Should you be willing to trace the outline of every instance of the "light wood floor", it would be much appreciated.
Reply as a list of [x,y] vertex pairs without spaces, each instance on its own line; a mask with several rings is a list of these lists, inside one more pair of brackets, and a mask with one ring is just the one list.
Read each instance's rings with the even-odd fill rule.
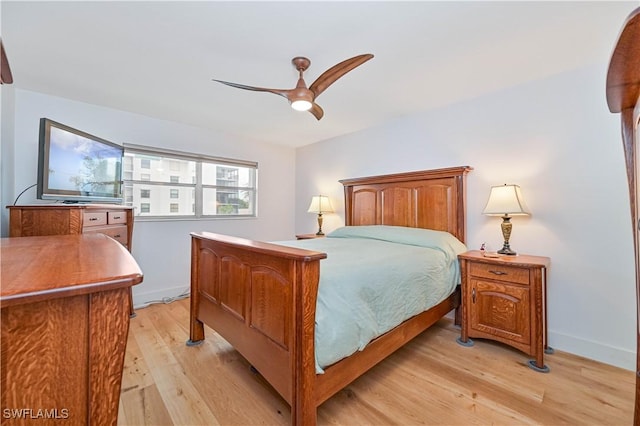
[[[507,346],[477,339],[474,347],[465,348],[454,342],[460,331],[445,318],[323,404],[318,411],[318,424],[323,425],[487,425],[491,424],[508,425],[631,425],[633,417],[634,373],[557,351],[545,358],[551,373],[537,373],[526,366],[527,356]],[[118,425],[290,425],[289,406],[260,377],[251,371],[247,362],[223,340],[207,327],[205,344],[195,347],[187,347],[189,320],[189,299],[165,305],[155,305],[137,311],[137,317],[132,319],[127,348]]]

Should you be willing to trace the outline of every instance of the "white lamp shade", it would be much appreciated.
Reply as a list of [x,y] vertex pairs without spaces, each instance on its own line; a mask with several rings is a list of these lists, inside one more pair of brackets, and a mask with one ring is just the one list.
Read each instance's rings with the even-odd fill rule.
[[501,216],[506,214],[513,215],[529,215],[530,212],[524,201],[519,185],[506,185],[492,187],[488,201],[483,211],[483,214],[488,215],[497,215]]
[[318,196],[313,196],[308,211],[310,213],[321,213],[334,212],[330,202],[329,197],[320,195]]

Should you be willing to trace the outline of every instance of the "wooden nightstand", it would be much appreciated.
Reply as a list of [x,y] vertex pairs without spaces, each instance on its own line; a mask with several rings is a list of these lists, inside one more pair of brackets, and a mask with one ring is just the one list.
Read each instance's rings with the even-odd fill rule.
[[547,345],[546,296],[546,272],[550,263],[550,258],[527,255],[503,256],[496,258],[484,257],[481,251],[469,251],[458,256],[460,261],[462,280],[462,323],[461,336],[457,342],[464,346],[472,346],[473,342],[470,337],[484,338],[498,341],[518,349],[533,357],[528,363],[531,368],[540,372],[548,372],[549,368],[544,363],[544,353],[554,353]]
[[312,239],[319,238],[323,238],[325,237],[324,233],[323,235],[311,234],[299,234],[295,236],[297,240]]

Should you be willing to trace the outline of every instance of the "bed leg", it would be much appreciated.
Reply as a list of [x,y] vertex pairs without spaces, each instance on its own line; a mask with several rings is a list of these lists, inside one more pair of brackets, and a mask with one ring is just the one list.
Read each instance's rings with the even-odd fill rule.
[[453,302],[453,306],[455,306],[454,319],[454,325],[461,327],[462,325],[462,296],[461,285],[457,285],[455,292],[455,297]]
[[205,337],[204,334],[204,326],[202,322],[196,319],[192,318],[190,326],[190,338],[186,342],[186,346],[195,346],[199,345],[203,342]]
[[295,404],[291,406],[292,424],[294,426],[316,426],[317,422],[317,409],[316,407],[305,409],[298,407],[296,409]]

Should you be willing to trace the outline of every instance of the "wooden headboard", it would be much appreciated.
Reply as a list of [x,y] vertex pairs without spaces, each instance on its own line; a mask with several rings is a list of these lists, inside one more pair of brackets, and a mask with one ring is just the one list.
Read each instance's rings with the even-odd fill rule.
[[466,174],[473,169],[468,166],[457,167],[411,172],[340,180],[344,187],[345,199],[345,225],[389,225],[424,228],[447,231],[465,243],[466,217]]

